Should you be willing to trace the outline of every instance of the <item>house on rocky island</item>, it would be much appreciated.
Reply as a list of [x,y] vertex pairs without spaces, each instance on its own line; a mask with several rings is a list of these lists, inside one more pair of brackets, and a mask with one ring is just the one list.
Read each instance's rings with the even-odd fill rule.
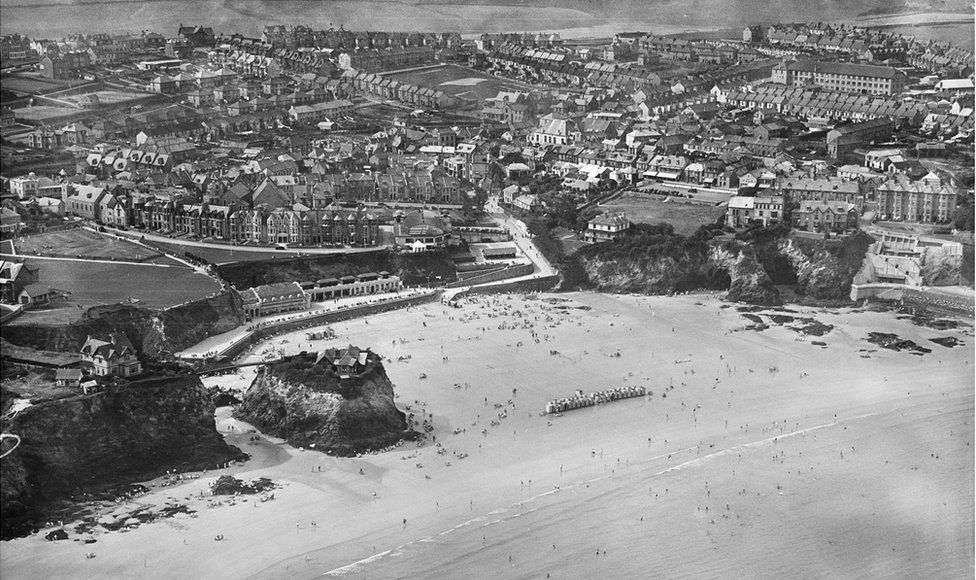
[[366,366],[368,359],[369,351],[350,345],[346,348],[342,349],[329,348],[324,350],[319,353],[316,359],[316,365],[323,361],[333,366],[342,378],[361,372]]
[[83,363],[91,365],[93,374],[97,376],[116,376],[127,377],[137,375],[142,372],[142,366],[134,348],[125,336],[112,333],[108,341],[102,340],[89,336],[81,349]]

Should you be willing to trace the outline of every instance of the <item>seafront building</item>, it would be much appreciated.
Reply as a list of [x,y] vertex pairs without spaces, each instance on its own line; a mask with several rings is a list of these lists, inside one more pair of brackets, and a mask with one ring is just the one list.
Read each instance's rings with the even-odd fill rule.
[[288,282],[268,284],[249,288],[240,292],[245,315],[250,318],[260,317],[288,312],[308,310],[312,302],[322,302],[345,297],[361,296],[393,292],[397,292],[403,289],[403,284],[400,278],[385,271],[377,273],[366,273],[357,275],[322,279],[312,282]]

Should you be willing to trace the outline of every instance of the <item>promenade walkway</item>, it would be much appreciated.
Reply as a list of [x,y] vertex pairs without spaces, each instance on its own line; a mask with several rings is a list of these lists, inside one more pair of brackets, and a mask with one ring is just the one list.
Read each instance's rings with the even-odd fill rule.
[[313,319],[328,313],[335,313],[375,304],[388,304],[432,294],[437,291],[424,288],[422,289],[408,289],[395,293],[386,293],[342,298],[326,302],[313,303],[309,310],[285,313],[256,318],[246,324],[224,333],[210,337],[189,348],[176,354],[179,358],[192,360],[213,357],[218,358],[243,341],[247,340],[257,331],[271,329],[279,325]]

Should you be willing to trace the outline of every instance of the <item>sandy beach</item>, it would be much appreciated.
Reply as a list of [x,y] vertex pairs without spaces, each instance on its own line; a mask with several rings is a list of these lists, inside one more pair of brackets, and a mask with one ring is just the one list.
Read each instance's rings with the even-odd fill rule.
[[[352,344],[381,353],[403,411],[433,418],[435,439],[357,458],[333,458],[262,435],[257,439],[223,407],[216,422],[229,441],[253,455],[249,462],[150,492],[132,501],[144,505],[185,504],[196,513],[163,519],[126,531],[95,533],[96,543],[44,541],[43,533],[0,544],[2,578],[374,578],[813,577],[884,576],[968,577],[973,575],[973,463],[974,361],[972,320],[957,329],[934,330],[897,317],[895,313],[791,307],[777,314],[834,326],[822,337],[794,331],[803,321],[769,318],[771,311],[741,312],[714,296],[642,297],[582,293],[534,297],[503,295],[468,299],[460,309],[433,304],[332,325],[336,339],[309,342],[303,330],[258,346],[254,358],[271,343],[287,353]],[[540,414],[550,399],[625,385],[645,386],[653,394],[556,415]],[[207,497],[208,485],[225,472],[246,479],[268,477],[281,485],[272,501]],[[923,355],[887,350],[865,341],[869,332],[894,333],[932,351]],[[208,378],[206,383],[244,388],[253,369],[236,376]],[[950,335],[965,345],[950,349],[929,340]],[[743,314],[758,316],[769,327],[757,331]]]

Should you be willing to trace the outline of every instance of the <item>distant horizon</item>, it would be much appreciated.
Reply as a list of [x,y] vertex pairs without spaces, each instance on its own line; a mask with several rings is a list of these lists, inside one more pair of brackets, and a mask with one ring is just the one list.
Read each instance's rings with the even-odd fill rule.
[[[326,3],[314,0],[203,0],[195,3],[184,0],[99,0],[77,3],[38,0],[0,6],[0,34],[18,33],[33,38],[58,39],[81,33],[137,34],[145,29],[168,36],[174,35],[179,24],[211,26],[218,34],[241,34],[257,38],[266,25],[304,25],[314,29],[334,28],[414,32],[457,31],[468,38],[483,33],[514,32],[556,32],[567,38],[607,37],[619,32],[642,31],[662,35],[738,28],[749,24],[794,23],[819,21],[882,24],[901,17],[911,24],[913,17],[951,19],[954,27],[973,29],[972,12],[906,13],[867,15],[872,7],[884,6],[885,2],[870,0],[857,6],[831,0],[812,1],[788,0],[770,5],[761,0],[695,0],[690,7],[671,2],[640,3],[635,0],[619,0],[601,5],[583,0],[560,0],[514,4],[503,1],[480,4],[432,3],[408,3],[371,0],[337,0]],[[963,31],[948,35],[971,48],[973,35]],[[110,21],[106,19],[106,12],[112,12]]]

